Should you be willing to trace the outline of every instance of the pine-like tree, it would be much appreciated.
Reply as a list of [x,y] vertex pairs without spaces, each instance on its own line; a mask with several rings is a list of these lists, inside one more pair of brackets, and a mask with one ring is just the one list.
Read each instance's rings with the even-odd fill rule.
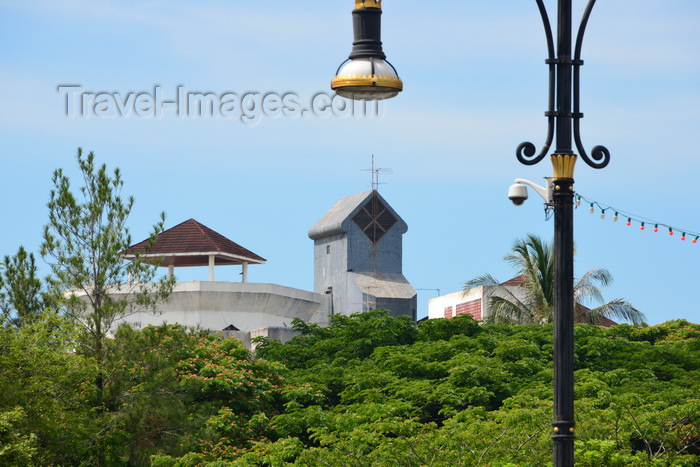
[[[118,167],[110,176],[104,163],[97,168],[93,151],[85,157],[80,147],[77,153],[77,161],[84,183],[77,192],[72,189],[69,178],[59,168],[52,176],[53,186],[48,204],[50,220],[44,229],[41,253],[51,267],[50,283],[62,303],[65,312],[82,325],[83,333],[79,350],[95,359],[97,370],[95,381],[98,404],[102,404],[102,394],[109,374],[104,367],[107,348],[104,342],[116,321],[138,311],[157,311],[157,304],[166,299],[172,289],[173,281],[164,277],[153,283],[157,268],[142,261],[138,256],[132,261],[125,261],[121,253],[131,245],[131,238],[126,223],[134,202],[133,196],[125,199],[121,196],[123,182]],[[162,213],[160,221],[155,224],[150,237],[152,242],[162,230],[165,217]]]

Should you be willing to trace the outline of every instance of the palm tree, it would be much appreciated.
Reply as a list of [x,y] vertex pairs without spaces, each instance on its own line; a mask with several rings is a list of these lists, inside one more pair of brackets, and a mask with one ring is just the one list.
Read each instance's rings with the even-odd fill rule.
[[[485,318],[485,322],[505,324],[527,324],[551,322],[553,318],[554,274],[553,250],[552,245],[531,234],[514,242],[513,252],[503,258],[517,269],[519,274],[515,281],[516,287],[509,286],[498,281],[488,273],[464,283],[464,292],[479,286],[491,287],[489,300],[490,314]],[[624,299],[616,299],[605,303],[599,287],[610,285],[613,280],[611,275],[606,269],[594,268],[585,273],[574,285],[574,311],[577,321],[583,321],[593,324],[599,324],[606,319],[622,320],[637,324],[644,323],[645,316]],[[591,310],[582,304],[593,302],[602,303]]]

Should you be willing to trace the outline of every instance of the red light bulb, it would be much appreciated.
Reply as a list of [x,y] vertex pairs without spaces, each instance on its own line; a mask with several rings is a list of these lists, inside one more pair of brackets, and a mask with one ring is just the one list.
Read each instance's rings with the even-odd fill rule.
[[698,238],[697,237],[693,239],[692,242],[693,243],[695,243],[693,244],[697,243]]
[[669,236],[673,236],[674,234],[674,232],[673,231],[669,229]]
[[643,223],[640,227],[640,230],[645,230],[645,227]]

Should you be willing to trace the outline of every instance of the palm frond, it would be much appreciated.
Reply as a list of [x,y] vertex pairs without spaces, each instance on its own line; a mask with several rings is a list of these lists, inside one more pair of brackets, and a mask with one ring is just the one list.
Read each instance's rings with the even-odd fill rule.
[[512,264],[519,269],[518,273],[525,278],[524,286],[528,289],[528,293],[534,298],[537,297],[537,301],[543,304],[552,304],[554,293],[553,287],[554,281],[553,252],[551,245],[533,234],[529,234],[523,239],[516,240],[513,247],[513,253],[507,255],[504,259]]
[[528,324],[532,323],[532,317],[531,313],[520,301],[514,302],[504,297],[498,296],[491,296],[489,299],[490,314],[484,318],[484,322],[491,324]]
[[463,288],[463,293],[465,293],[471,289],[481,286],[497,286],[501,283],[499,281],[489,274],[485,274],[465,282]]
[[604,299],[598,285],[607,286],[613,283],[612,276],[607,269],[597,268],[593,268],[584,274],[577,282],[574,286],[574,298],[576,303],[603,303]]
[[623,299],[615,299],[607,303],[589,311],[586,314],[587,321],[592,324],[599,324],[601,316],[616,321],[626,321],[636,325],[645,323],[646,317],[643,313],[635,308],[627,301]]
[[[504,286],[489,274],[482,275],[464,284],[464,292],[478,286],[490,286],[488,303],[492,313],[484,320],[488,322],[511,323],[542,323],[551,322],[553,317],[554,285],[554,252],[551,244],[532,234],[515,241],[510,254],[503,258],[516,268],[523,281],[516,289]],[[595,268],[585,273],[574,285],[574,305],[578,313],[581,309],[583,303],[605,303],[600,287],[612,284],[612,276],[607,269]],[[603,316],[610,319],[627,321],[637,324],[644,322],[645,316],[625,300],[617,299],[586,312],[587,319],[597,324]]]

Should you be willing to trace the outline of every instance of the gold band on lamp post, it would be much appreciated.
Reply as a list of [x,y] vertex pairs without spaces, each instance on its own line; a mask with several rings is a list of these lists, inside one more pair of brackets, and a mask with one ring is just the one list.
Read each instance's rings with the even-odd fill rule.
[[551,159],[554,171],[554,179],[568,179],[573,180],[574,167],[577,160],[577,155],[566,155],[556,154],[551,156]]
[[381,0],[355,0],[355,9],[364,8],[374,8],[381,9]]

